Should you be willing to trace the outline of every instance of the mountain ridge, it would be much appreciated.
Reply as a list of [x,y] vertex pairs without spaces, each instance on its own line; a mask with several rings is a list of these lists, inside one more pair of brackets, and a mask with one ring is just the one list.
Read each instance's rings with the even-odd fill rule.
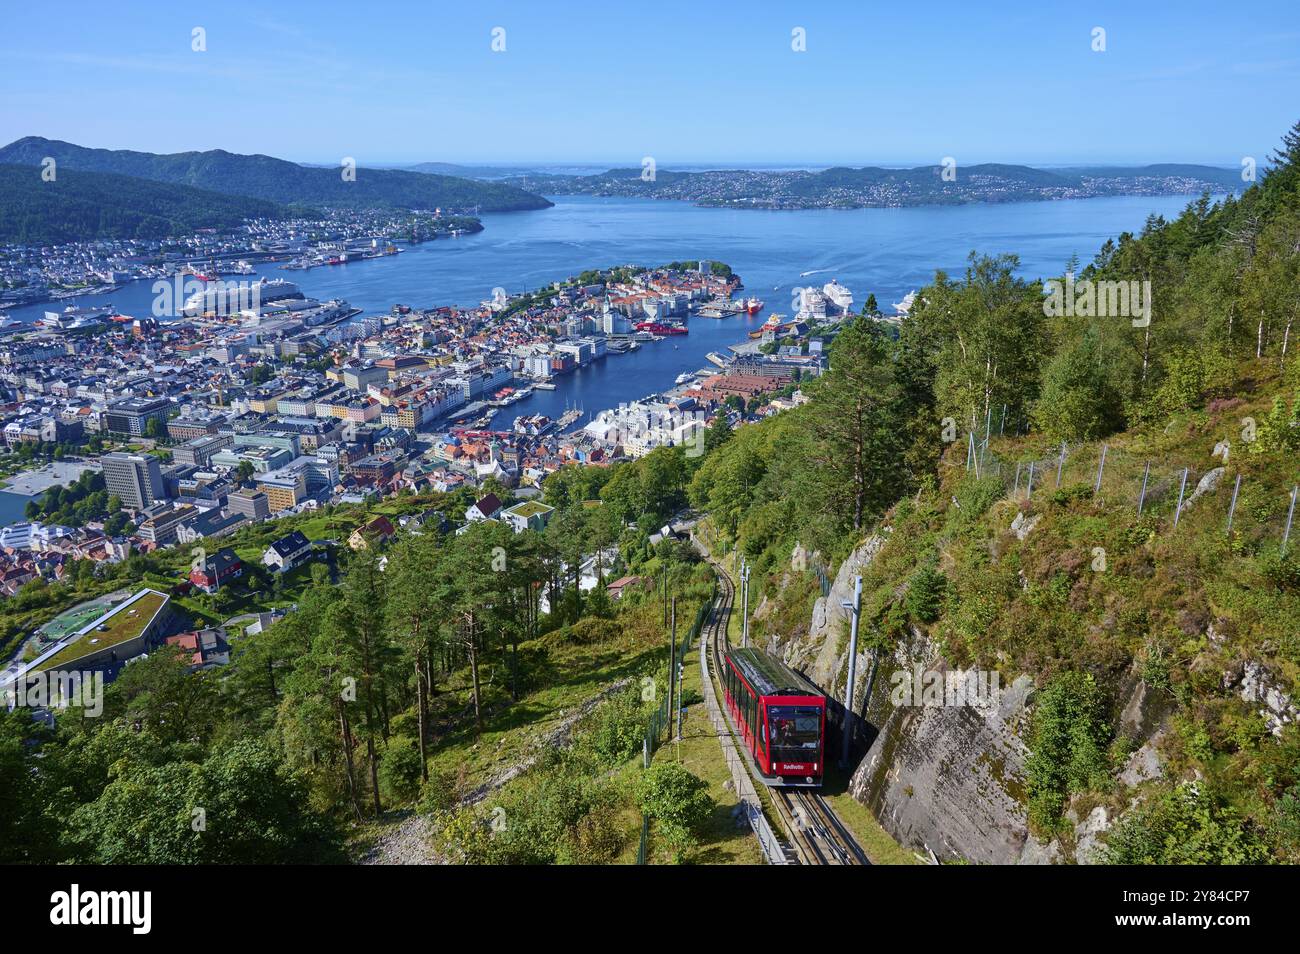
[[549,200],[509,185],[410,171],[357,167],[355,181],[344,181],[338,169],[306,166],[262,154],[239,154],[220,149],[166,154],[87,147],[64,141],[29,135],[0,148],[0,164],[36,166],[52,157],[60,169],[109,173],[281,203],[345,207],[478,209],[485,212],[530,210],[550,207]]

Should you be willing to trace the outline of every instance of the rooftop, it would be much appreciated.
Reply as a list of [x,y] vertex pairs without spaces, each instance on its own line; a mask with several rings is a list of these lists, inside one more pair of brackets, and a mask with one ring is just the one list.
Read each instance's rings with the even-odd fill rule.
[[512,514],[528,519],[532,517],[546,514],[551,512],[555,508],[533,501],[524,501],[512,507],[504,512]]
[[149,589],[144,589],[86,626],[61,649],[32,668],[33,673],[72,663],[82,657],[136,638],[146,630],[170,599],[162,593]]

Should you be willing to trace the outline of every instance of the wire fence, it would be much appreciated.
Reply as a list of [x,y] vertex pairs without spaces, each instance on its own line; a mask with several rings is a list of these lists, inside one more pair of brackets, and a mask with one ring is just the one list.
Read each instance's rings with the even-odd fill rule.
[[1106,506],[1127,507],[1155,529],[1175,531],[1195,506],[1198,521],[1218,521],[1220,530],[1245,548],[1260,550],[1276,546],[1283,557],[1290,547],[1300,484],[1283,485],[1251,473],[1225,444],[1217,447],[1211,463],[1197,466],[1139,454],[1107,444],[1062,444],[1057,448],[1035,455],[1004,458],[990,451],[987,440],[979,440],[968,434],[965,470],[978,478],[997,478],[1010,498],[1027,501],[1060,494],[1089,496]]

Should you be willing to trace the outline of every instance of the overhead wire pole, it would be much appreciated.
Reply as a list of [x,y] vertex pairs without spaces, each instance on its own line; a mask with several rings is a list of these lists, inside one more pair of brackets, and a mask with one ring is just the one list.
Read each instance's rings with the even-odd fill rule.
[[841,605],[851,611],[851,633],[848,664],[848,669],[842,730],[842,749],[840,762],[841,768],[847,768],[849,760],[852,731],[852,720],[854,713],[854,687],[856,672],[857,645],[862,585],[862,579],[859,574],[855,577],[854,596],[852,602],[845,601]]
[[747,560],[742,560],[740,579],[742,584],[742,647],[749,647],[748,633],[749,625],[748,602],[748,584],[750,577],[750,568]]

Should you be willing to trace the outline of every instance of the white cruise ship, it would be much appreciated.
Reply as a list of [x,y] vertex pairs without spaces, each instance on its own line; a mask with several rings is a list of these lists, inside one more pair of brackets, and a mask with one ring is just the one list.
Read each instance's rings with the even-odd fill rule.
[[85,308],[69,305],[62,312],[54,311],[46,311],[39,323],[45,327],[58,330],[73,330],[92,326],[106,319],[113,314],[112,306],[94,307]]
[[221,315],[230,315],[246,309],[256,310],[266,303],[283,299],[303,297],[301,290],[295,283],[282,279],[270,280],[263,278],[257,282],[223,281],[212,283],[206,288],[189,296],[186,300],[183,311],[188,317],[211,312]]
[[822,291],[831,304],[842,313],[848,313],[851,309],[854,302],[852,292],[846,287],[838,283],[837,279],[833,279],[828,283],[824,285]]

